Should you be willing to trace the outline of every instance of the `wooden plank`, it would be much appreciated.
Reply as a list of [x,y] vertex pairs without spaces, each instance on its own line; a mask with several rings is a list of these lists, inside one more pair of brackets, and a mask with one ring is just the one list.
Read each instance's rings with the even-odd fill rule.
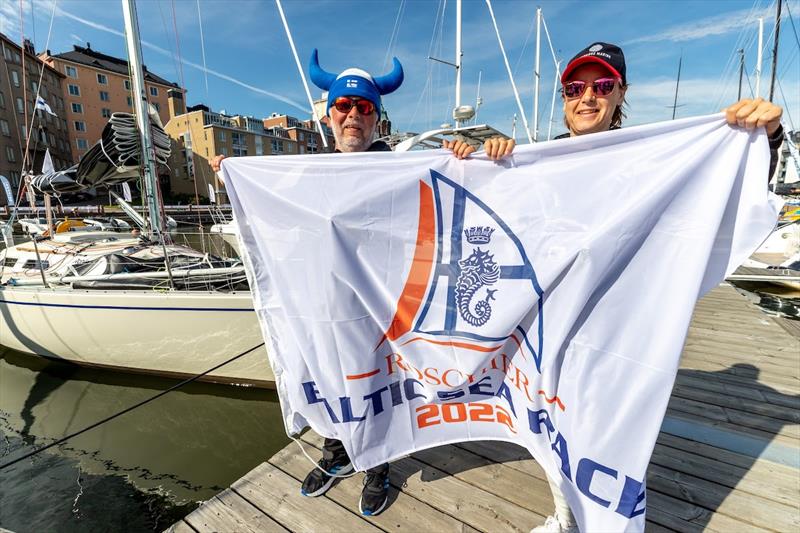
[[782,334],[766,336],[762,335],[756,335],[749,331],[735,330],[737,331],[723,331],[719,329],[712,329],[699,326],[692,322],[689,328],[689,338],[716,338],[720,341],[734,342],[739,339],[744,339],[748,341],[758,341],[763,343],[765,347],[783,348],[788,338]]
[[[689,358],[684,358],[681,363],[682,367],[678,372],[677,378],[684,376],[699,378],[703,380],[724,383],[758,390],[765,394],[771,392],[784,395],[793,402],[798,402],[796,395],[786,391],[786,388],[781,385],[768,382],[755,376],[754,371],[739,363],[735,363],[737,366],[730,365],[721,371],[709,371],[699,368],[707,364],[706,362],[693,360]],[[740,369],[747,371],[737,374],[732,372]],[[747,373],[751,375],[740,375]]]
[[308,498],[301,495],[297,480],[268,463],[263,463],[231,485],[231,489],[288,530],[296,532],[330,531],[334,523],[337,530],[352,532],[377,532],[381,530],[330,500],[325,498],[317,498],[311,503]]
[[682,420],[708,426],[714,428],[720,429],[735,435],[744,435],[750,437],[754,437],[767,443],[774,442],[789,447],[798,447],[798,440],[787,436],[731,423],[724,420],[719,420],[710,416],[703,416],[701,407],[687,409],[680,405],[677,408],[673,406],[673,402],[679,403],[683,401],[679,398],[671,397],[666,415]]
[[[466,483],[435,468],[413,458],[409,458],[392,463],[392,476],[403,481],[403,491],[451,516],[455,517],[479,530],[495,532],[505,531],[514,532],[522,531],[526,533],[535,525],[542,522],[541,515],[515,505],[502,498]],[[321,443],[321,438],[310,432],[303,436],[304,441]]]
[[725,376],[738,378],[737,382],[744,383],[758,383],[765,384],[782,393],[792,395],[797,395],[800,391],[800,387],[795,379],[778,379],[774,376],[759,376],[757,370],[748,368],[748,365],[738,365],[734,366],[730,364],[711,362],[689,358],[684,358],[681,363],[682,368],[686,369],[717,373],[720,377]]
[[737,410],[751,416],[775,421],[775,424],[800,424],[800,411],[792,408],[771,404],[763,400],[752,400],[734,396],[724,391],[711,391],[693,387],[688,387],[679,382],[673,389],[672,394],[686,399],[718,406],[728,410]]
[[779,326],[795,338],[800,339],[800,320],[795,320],[789,319],[782,317],[771,317]]
[[[399,490],[403,483],[390,470],[390,481],[395,481],[390,491],[388,507],[378,517],[363,517],[368,521],[385,530],[395,531],[407,528],[409,523],[409,517],[414,517],[414,520],[433,531],[450,532],[457,533],[463,531],[464,524],[455,518],[445,514]],[[307,459],[293,442],[268,460],[271,464],[295,478],[298,486],[311,467]],[[345,508],[352,509],[357,512],[362,486],[363,474],[359,473],[352,477],[340,480],[325,496]],[[309,505],[313,506],[315,500],[309,500]],[[313,455],[314,449],[308,451]]]
[[721,513],[716,513],[687,501],[664,494],[648,488],[647,497],[647,518],[660,525],[677,531],[684,532],[716,531],[721,533],[742,532],[757,532],[770,531],[761,527],[745,523]]
[[757,526],[763,525],[778,531],[800,531],[800,517],[796,508],[773,501],[769,501],[759,496],[730,490],[730,489],[685,473],[677,472],[651,464],[648,470],[647,485],[653,490],[714,511],[715,515],[724,514],[738,521]]
[[719,463],[743,468],[751,474],[766,479],[781,479],[796,483],[797,493],[800,493],[800,477],[794,468],[769,461],[757,460],[752,457],[699,442],[661,432],[658,437],[657,444],[672,447],[684,452],[711,459]]
[[474,486],[496,495],[537,514],[544,520],[555,509],[550,488],[547,482],[528,473],[509,467],[456,446],[443,446],[416,452],[413,457],[427,464],[443,471]]
[[266,532],[285,533],[287,530],[230,489],[226,490],[204,503],[184,519],[195,530],[200,533],[222,531],[253,532]]
[[[167,529],[166,528],[165,533],[195,533],[195,530],[190,527],[185,521],[178,521]],[[13,533],[8,530],[4,529],[0,526],[0,533]]]
[[694,475],[705,480],[718,484],[732,490],[742,491],[787,505],[796,505],[800,480],[796,477],[793,481],[789,479],[782,479],[776,476],[768,477],[759,477],[751,474],[749,469],[720,462],[667,446],[656,444],[650,463],[677,472]]

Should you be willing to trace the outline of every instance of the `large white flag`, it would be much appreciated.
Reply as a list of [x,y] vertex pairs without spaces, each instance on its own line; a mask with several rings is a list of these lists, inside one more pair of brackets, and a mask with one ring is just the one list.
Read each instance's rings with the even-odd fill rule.
[[226,158],[223,169],[238,225],[258,313],[276,377],[287,431],[293,435],[309,424],[319,434],[341,440],[359,470],[421,449],[464,440],[496,439],[523,444],[563,490],[582,530],[643,530],[646,468],[664,415],[695,301],[746,258],[774,227],[780,202],[767,191],[768,149],[765,134],[730,128],[717,114],[516,148],[513,156],[497,164],[478,154],[462,162],[445,151]]

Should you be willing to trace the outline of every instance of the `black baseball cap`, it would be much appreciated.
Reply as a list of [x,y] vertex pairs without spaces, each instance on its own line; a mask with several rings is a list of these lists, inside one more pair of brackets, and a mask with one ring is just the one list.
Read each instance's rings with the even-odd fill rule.
[[626,76],[626,68],[624,55],[621,48],[613,44],[601,42],[595,42],[581,51],[571,59],[561,77],[562,83],[566,81],[571,73],[578,67],[587,63],[596,63],[602,65],[621,79],[623,85],[627,85]]

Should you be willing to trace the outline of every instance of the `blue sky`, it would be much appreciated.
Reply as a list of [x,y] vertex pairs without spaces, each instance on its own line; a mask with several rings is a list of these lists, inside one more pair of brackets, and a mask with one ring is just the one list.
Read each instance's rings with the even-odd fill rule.
[[[774,0],[683,0],[551,1],[493,0],[492,6],[527,118],[532,121],[536,7],[541,6],[557,59],[567,62],[576,52],[596,40],[621,44],[627,57],[630,106],[626,126],[670,119],[679,57],[683,58],[677,117],[713,113],[736,100],[738,85],[738,48],[745,49],[746,73],[743,94],[751,94],[747,78],[754,87],[757,50],[757,16],[765,17],[764,62],[761,94],[768,94],[775,9]],[[187,103],[205,103],[215,110],[261,117],[275,112],[308,118],[308,105],[275,2],[243,0],[209,1],[195,0],[139,0],[138,7],[145,62],[152,71],[188,87]],[[346,1],[283,0],[283,5],[304,69],[312,49],[318,47],[323,68],[336,72],[355,65],[378,75],[388,71],[392,54],[402,61],[407,76],[401,89],[383,99],[395,129],[402,131],[423,131],[448,121],[454,103],[455,69],[426,59],[430,55],[453,62],[455,53],[455,0],[368,0]],[[510,135],[514,114],[518,114],[517,139],[526,137],[485,0],[463,1],[463,70],[462,103],[475,104],[479,75],[482,100],[478,119]],[[58,1],[48,43],[53,0],[23,0],[25,35],[35,40],[37,51],[47,47],[54,53],[71,50],[73,44],[91,43],[92,48],[115,56],[125,56],[121,4],[115,0]],[[776,88],[776,103],[784,107],[784,124],[800,129],[800,0],[785,1],[779,53],[778,77],[782,91]],[[553,59],[543,31],[541,61],[540,136],[547,136],[555,70]],[[0,31],[19,40],[19,0],[0,0]],[[553,120],[553,135],[564,131],[558,100]],[[201,18],[205,49],[205,71],[199,30]]]

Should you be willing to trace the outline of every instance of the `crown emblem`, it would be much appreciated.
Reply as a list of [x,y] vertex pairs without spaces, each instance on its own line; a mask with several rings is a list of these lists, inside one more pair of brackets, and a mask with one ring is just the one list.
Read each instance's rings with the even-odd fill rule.
[[495,229],[490,227],[476,226],[464,230],[468,242],[475,245],[482,244],[486,244],[490,242],[491,236]]

